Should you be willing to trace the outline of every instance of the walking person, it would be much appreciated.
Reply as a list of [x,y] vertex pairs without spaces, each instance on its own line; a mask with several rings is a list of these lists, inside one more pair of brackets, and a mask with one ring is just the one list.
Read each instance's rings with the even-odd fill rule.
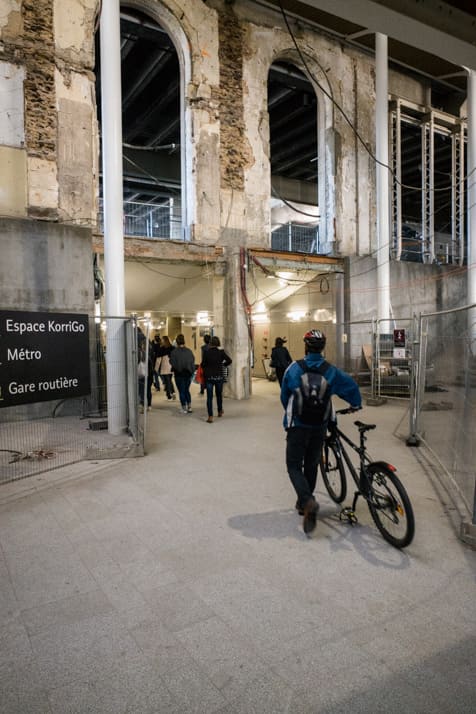
[[[332,408],[331,397],[334,393],[349,403],[352,408],[360,410],[362,402],[359,388],[356,382],[346,373],[325,361],[322,355],[326,342],[325,334],[316,328],[304,334],[305,354],[304,360],[294,361],[285,372],[281,389],[281,402],[285,410],[283,424],[286,434],[286,463],[288,474],[297,495],[296,509],[303,517],[303,530],[307,535],[315,529],[319,505],[316,501],[314,495],[322,446]],[[320,397],[320,401],[315,399],[316,390]],[[309,384],[314,388],[309,390]]]
[[183,333],[176,336],[176,347],[170,354],[169,358],[173,370],[175,381],[179,395],[181,407],[183,413],[192,413],[191,402],[190,385],[195,369],[195,359],[192,350],[185,346],[185,339]]
[[226,352],[220,348],[220,341],[218,337],[213,336],[210,341],[210,348],[203,353],[202,366],[204,374],[207,394],[207,412],[208,414],[207,423],[213,423],[213,394],[215,390],[218,417],[222,417],[224,413],[223,408],[223,389],[224,379],[223,368],[231,364],[232,360]]
[[[211,336],[209,334],[205,334],[203,337],[203,343],[201,346],[201,363],[203,363],[203,357],[205,352],[209,349],[210,345]],[[203,395],[205,391],[205,384],[201,382],[200,387],[200,395]]]
[[175,392],[172,377],[172,366],[170,360],[170,355],[175,349],[170,341],[168,336],[163,336],[162,338],[160,347],[156,349],[157,361],[156,368],[161,379],[162,379],[167,398],[169,400],[175,399]]
[[275,345],[272,349],[271,353],[270,366],[275,369],[276,375],[280,386],[281,386],[284,373],[287,368],[292,362],[291,356],[288,350],[284,345],[286,342],[286,338],[277,337],[275,341]]
[[147,410],[150,411],[152,403],[152,391],[154,368],[152,347],[149,342],[149,348],[146,360],[146,344],[144,339],[138,349],[138,375],[139,407],[140,412],[143,412],[145,407],[145,399],[147,402]]
[[156,367],[157,363],[157,355],[161,345],[161,336],[157,333],[154,337],[152,344],[153,349],[154,353],[153,359],[154,367],[153,376],[153,380],[154,386],[156,391],[160,391],[160,382],[159,375],[158,371]]

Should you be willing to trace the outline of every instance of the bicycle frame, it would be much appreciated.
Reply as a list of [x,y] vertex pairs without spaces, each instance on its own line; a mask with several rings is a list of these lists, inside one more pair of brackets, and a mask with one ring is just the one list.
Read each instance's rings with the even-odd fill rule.
[[[350,408],[335,411],[336,419],[329,423],[320,464],[325,485],[332,500],[339,504],[344,501],[347,491],[348,470],[356,486],[352,506],[342,508],[339,517],[340,521],[346,519],[352,525],[358,522],[355,510],[358,498],[361,495],[366,502],[373,520],[379,531],[390,544],[398,548],[402,548],[410,544],[414,536],[415,524],[412,506],[405,489],[397,475],[395,467],[384,461],[373,461],[368,454],[366,448],[366,432],[375,429],[376,425],[358,421],[354,422],[359,432],[359,443],[355,442],[338,428],[337,415],[353,413],[356,409]],[[346,449],[346,445],[358,454],[359,466],[351,461],[351,452]]]
[[[355,511],[357,500],[360,495],[368,502],[371,497],[371,492],[369,488],[369,476],[367,472],[366,465],[372,463],[380,463],[392,471],[396,471],[395,467],[387,462],[373,462],[367,452],[365,444],[367,440],[364,430],[359,427],[360,444],[357,444],[338,428],[337,422],[334,422],[328,426],[330,434],[327,438],[334,441],[342,455],[356,485],[357,489],[354,495],[352,506],[352,511]],[[358,454],[360,463],[358,472],[343,444],[344,441],[349,446]],[[360,422],[356,422],[357,426]]]

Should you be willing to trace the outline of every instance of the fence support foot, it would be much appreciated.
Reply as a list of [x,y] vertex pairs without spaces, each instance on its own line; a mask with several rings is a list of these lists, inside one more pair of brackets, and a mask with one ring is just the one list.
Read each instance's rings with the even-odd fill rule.
[[367,397],[366,402],[367,406],[380,406],[386,403],[387,403],[387,399],[383,397]]
[[408,437],[406,441],[406,445],[412,447],[418,447],[421,443],[419,438],[414,434],[413,434]]

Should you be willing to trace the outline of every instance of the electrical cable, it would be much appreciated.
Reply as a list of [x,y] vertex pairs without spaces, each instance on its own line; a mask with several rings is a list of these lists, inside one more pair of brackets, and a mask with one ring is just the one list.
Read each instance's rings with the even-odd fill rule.
[[[309,77],[339,111],[343,118],[365,150],[375,163],[388,170],[395,182],[403,188],[416,191],[422,191],[422,187],[416,187],[404,184],[396,178],[394,170],[387,164],[379,160],[371,150],[353,123],[344,110],[334,98],[322,85],[310,69],[302,51],[298,44],[294,34],[291,28],[285,11],[283,7],[282,0],[278,0],[279,7],[288,32],[291,38],[302,63]],[[433,192],[446,191],[452,189],[451,185],[446,187],[432,188]],[[463,178],[467,179],[476,171],[476,167]]]

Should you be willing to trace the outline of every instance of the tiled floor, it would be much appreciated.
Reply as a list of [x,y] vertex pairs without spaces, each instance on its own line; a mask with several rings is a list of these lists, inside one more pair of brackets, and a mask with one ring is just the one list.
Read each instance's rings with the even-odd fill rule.
[[153,714],[253,714],[357,712],[473,713],[475,696],[476,626],[475,552],[458,541],[450,502],[443,502],[440,486],[424,467],[419,450],[405,447],[405,405],[396,404],[365,408],[359,417],[379,424],[369,441],[373,455],[394,461],[413,501],[417,526],[415,542],[404,552],[387,545],[370,521],[364,504],[358,505],[359,525],[353,528],[338,520],[338,510],[318,485],[321,504],[317,530],[311,539],[305,538],[294,506],[295,498],[284,468],[284,437],[276,384],[257,380],[251,401],[225,401],[225,417],[207,425],[204,399],[194,386],[193,413],[185,415],[161,394],[154,394],[153,410],[148,415],[148,455],[143,458],[81,464],[0,487],[0,711],[4,714]]

